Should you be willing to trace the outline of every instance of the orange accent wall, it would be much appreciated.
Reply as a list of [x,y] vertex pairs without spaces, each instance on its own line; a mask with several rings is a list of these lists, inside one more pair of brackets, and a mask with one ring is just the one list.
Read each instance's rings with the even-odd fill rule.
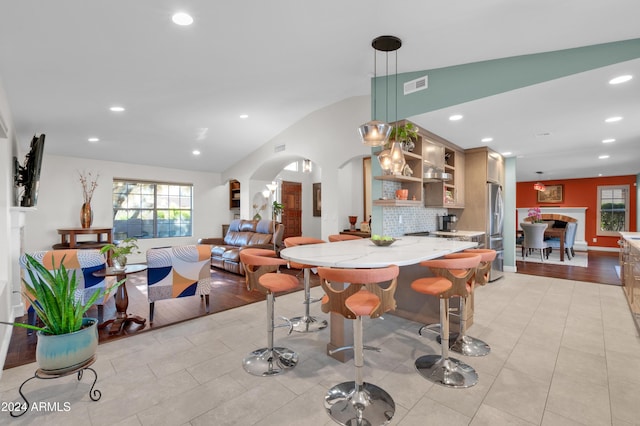
[[[636,180],[636,175],[575,179],[539,181],[547,185],[564,184],[564,203],[557,204],[537,203],[537,191],[533,189],[533,184],[537,181],[521,182],[516,183],[516,208],[541,207],[587,207],[585,229],[585,239],[589,246],[608,247],[617,247],[618,237],[600,236],[596,235],[597,217],[597,187],[605,185],[629,185],[630,199],[629,232],[637,232],[636,213],[637,199]],[[593,244],[593,238],[597,238],[597,242]]]

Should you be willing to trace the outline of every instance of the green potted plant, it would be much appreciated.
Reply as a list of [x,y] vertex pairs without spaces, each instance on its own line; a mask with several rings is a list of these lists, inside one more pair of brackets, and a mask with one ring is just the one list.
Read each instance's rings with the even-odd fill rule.
[[100,253],[104,254],[111,251],[111,257],[115,269],[121,270],[125,268],[127,261],[127,255],[134,253],[140,253],[136,237],[131,237],[123,240],[116,244],[111,243],[107,244],[100,249]]
[[[29,299],[44,327],[39,327],[24,323],[16,323],[0,322],[4,324],[37,330],[36,360],[43,371],[59,373],[77,368],[91,359],[95,354],[98,343],[97,318],[84,318],[85,313],[100,297],[104,297],[105,290],[97,291],[84,303],[75,296],[78,283],[75,270],[70,274],[63,264],[64,258],[60,262],[59,267],[50,271],[33,257],[26,255],[29,281],[23,279],[25,286],[24,296]],[[125,281],[121,280],[108,290],[115,289]]]
[[408,122],[403,125],[398,125],[394,126],[391,132],[390,137],[390,141],[396,141],[402,143],[403,150],[412,152],[415,147],[415,141],[418,135],[418,128],[412,123]]

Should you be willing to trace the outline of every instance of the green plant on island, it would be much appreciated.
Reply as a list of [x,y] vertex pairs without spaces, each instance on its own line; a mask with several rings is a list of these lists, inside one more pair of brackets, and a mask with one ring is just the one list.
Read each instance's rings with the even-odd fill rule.
[[104,254],[111,251],[111,257],[117,267],[125,267],[127,260],[127,255],[134,253],[140,253],[139,248],[137,244],[137,238],[133,237],[124,239],[116,244],[111,243],[107,244],[100,249],[100,253]]

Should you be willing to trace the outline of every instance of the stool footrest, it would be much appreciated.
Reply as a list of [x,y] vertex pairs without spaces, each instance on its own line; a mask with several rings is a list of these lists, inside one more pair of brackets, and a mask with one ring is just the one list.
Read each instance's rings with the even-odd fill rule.
[[347,346],[339,347],[335,349],[329,350],[329,355],[332,355],[336,353],[341,352],[345,350],[352,350],[354,349],[354,345],[351,345]]
[[276,328],[288,327],[289,329],[288,334],[291,334],[293,330],[293,326],[292,321],[285,317],[277,317],[280,319],[284,321],[284,323],[278,324],[273,326],[274,330]]

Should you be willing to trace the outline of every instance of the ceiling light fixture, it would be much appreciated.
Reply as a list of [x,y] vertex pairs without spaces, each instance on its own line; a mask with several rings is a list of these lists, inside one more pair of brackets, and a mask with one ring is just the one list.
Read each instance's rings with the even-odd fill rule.
[[248,114],[242,114],[239,116],[241,119],[245,119],[249,117]]
[[610,156],[606,154],[602,155],[601,155],[597,158],[600,159],[606,159],[610,158]]
[[463,115],[459,114],[455,114],[449,117],[450,122],[451,121],[458,121],[462,119],[463,117]]
[[88,141],[91,142],[98,142],[99,140],[99,138],[95,137],[92,137],[88,138]]
[[182,12],[177,12],[179,13],[175,13],[172,17],[172,21],[176,24],[182,26],[187,26],[192,24],[193,23],[193,19],[189,14]]
[[193,155],[197,156],[201,154],[202,153],[198,150],[193,150],[192,153]]
[[491,137],[486,137],[482,139],[481,138],[481,142],[486,143],[492,142],[493,140],[493,138]]
[[602,143],[612,143],[616,141],[617,140],[613,138],[607,138],[609,139],[604,139],[603,138]]
[[121,112],[125,111],[125,108],[120,106],[112,106],[111,108],[110,106],[110,111],[115,112]]
[[310,159],[305,159],[303,160],[302,171],[304,173],[311,173],[312,171],[312,163]]
[[614,78],[609,81],[609,84],[614,85],[623,83],[628,81],[632,79],[634,77],[631,75],[623,75]]
[[615,116],[606,119],[605,122],[610,123],[620,121],[624,118],[620,116]]
[[[385,94],[385,121],[388,110],[388,54],[398,50],[402,44],[400,39],[396,37],[387,35],[375,38],[372,42],[372,46],[374,49],[374,68],[373,91],[373,113],[374,119],[377,113],[376,103],[377,105],[377,82],[376,78],[377,72],[377,51],[385,52],[386,56],[386,64],[385,81],[387,90]],[[375,119],[362,125],[358,129],[362,143],[370,147],[382,146],[386,144],[389,138],[392,128],[390,124]],[[396,54],[396,80],[397,78],[397,52]],[[397,86],[395,90],[397,93]]]
[[[546,190],[546,186],[542,183],[538,181],[533,186],[534,190],[539,191],[544,191]],[[543,173],[544,172],[540,171],[535,172],[540,176],[543,174]]]

